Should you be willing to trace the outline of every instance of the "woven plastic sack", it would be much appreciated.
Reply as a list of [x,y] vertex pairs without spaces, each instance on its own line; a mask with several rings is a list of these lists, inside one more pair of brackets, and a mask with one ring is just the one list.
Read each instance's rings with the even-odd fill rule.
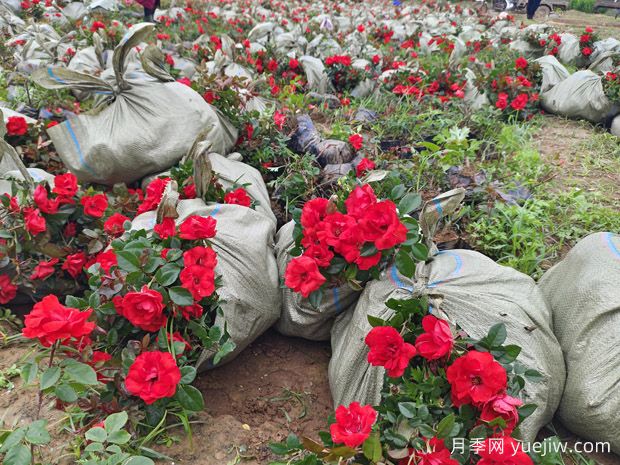
[[612,106],[604,93],[601,76],[587,70],[583,70],[575,73],[556,85],[550,90],[541,95],[542,108],[551,113],[569,118],[584,119],[594,123],[600,122],[607,114]]
[[67,88],[91,93],[104,99],[91,113],[79,115],[49,129],[48,132],[63,162],[82,182],[94,182],[109,185],[121,182],[130,183],[147,175],[165,170],[177,162],[188,151],[197,135],[207,127],[211,128],[212,151],[226,154],[236,142],[237,131],[197,93],[187,86],[176,82],[159,69],[155,79],[127,78],[125,74],[125,59],[131,49],[144,40],[153,29],[153,24],[142,23],[132,27],[114,51],[113,63],[116,85],[111,84],[100,78],[62,68],[49,68],[37,71],[33,77],[37,83],[48,89],[58,89]]
[[[499,265],[480,253],[468,250],[453,250],[435,253],[429,262],[417,265],[415,281],[400,276],[395,266],[388,268],[379,279],[368,283],[361,295],[354,311],[346,313],[337,318],[332,328],[332,357],[329,367],[329,379],[334,403],[346,405],[353,401],[376,405],[379,401],[384,379],[384,368],[371,366],[367,361],[368,349],[363,340],[371,329],[368,319],[368,315],[388,319],[393,313],[385,305],[386,300],[408,298],[414,296],[428,296],[430,305],[430,312],[460,327],[471,337],[482,338],[494,324],[504,323],[508,332],[507,344],[518,344],[522,348],[519,361],[542,374],[543,380],[537,384],[527,383],[523,393],[525,403],[536,403],[539,407],[523,423],[521,431],[525,440],[533,440],[540,429],[551,420],[558,405],[564,384],[565,373],[561,350],[551,328],[551,316],[542,295],[531,278],[513,269]],[[422,215],[439,217],[452,209],[450,203],[462,193],[447,193],[426,206]]]
[[542,68],[542,84],[539,92],[542,93],[548,91],[556,85],[568,78],[570,74],[566,68],[552,55],[547,55],[535,60]]
[[[288,336],[302,337],[310,340],[321,341],[330,339],[331,326],[337,316],[354,308],[361,293],[347,285],[339,287],[335,287],[324,293],[322,300],[318,308],[313,307],[307,299],[285,286],[281,288],[282,298],[282,312],[275,328],[281,333]],[[276,254],[280,280],[283,281],[286,268],[292,257],[289,252],[295,247],[294,236],[295,221],[291,221],[280,228],[276,237]]]
[[572,34],[568,33],[560,34],[561,39],[561,43],[558,47],[558,55],[559,59],[563,64],[568,65],[574,65],[581,54],[579,38]]
[[620,332],[620,235],[609,233],[595,233],[578,242],[562,261],[546,272],[540,281],[539,286],[553,314],[553,328],[563,351],[567,370],[566,384],[557,415],[567,428],[586,439],[609,442],[612,450],[620,454],[620,350],[617,339]]

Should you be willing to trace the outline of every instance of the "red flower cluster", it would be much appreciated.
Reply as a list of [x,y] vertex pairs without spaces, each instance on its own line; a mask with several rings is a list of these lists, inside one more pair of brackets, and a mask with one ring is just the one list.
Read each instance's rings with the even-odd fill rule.
[[486,438],[483,443],[475,448],[475,453],[479,455],[480,459],[477,465],[533,465],[533,461],[528,454],[524,452],[520,443],[510,436],[503,436],[499,438]]
[[28,125],[24,117],[17,116],[12,116],[8,118],[6,125],[7,134],[10,136],[20,136],[26,134],[28,129]]
[[92,313],[92,309],[82,312],[77,309],[63,306],[59,301],[57,297],[53,295],[48,295],[35,305],[32,310],[25,318],[22,333],[25,338],[38,338],[41,344],[46,347],[49,347],[58,341],[62,343],[72,340],[78,340],[83,337],[89,335],[95,327],[95,323],[87,321]]
[[341,405],[336,409],[335,416],[336,422],[330,425],[330,431],[333,442],[337,444],[344,444],[349,447],[356,447],[360,445],[369,437],[372,427],[376,421],[377,417],[377,413],[371,405],[362,406],[357,402],[352,402],[348,408]]
[[[395,204],[389,200],[378,201],[371,186],[367,184],[355,188],[345,201],[346,213],[338,212],[335,206],[328,209],[328,199],[318,198],[311,200],[304,205],[301,216],[301,222],[303,237],[300,244],[305,248],[303,255],[290,261],[285,272],[285,284],[296,292],[300,292],[305,297],[320,288],[327,279],[321,275],[319,268],[328,267],[335,254],[342,256],[348,264],[356,264],[360,270],[367,270],[379,264],[383,251],[393,248],[406,240],[407,229],[400,220]],[[363,257],[361,250],[369,242],[378,250],[372,255]]]
[[183,253],[184,264],[185,268],[180,272],[180,278],[182,286],[190,292],[196,302],[200,302],[202,299],[212,295],[215,290],[215,267],[217,263],[217,258],[216,254],[212,248],[208,247],[197,246]]
[[139,214],[156,209],[160,201],[165,188],[167,184],[170,180],[170,178],[156,178],[147,186],[146,191],[146,196],[144,200],[138,208],[137,214]]
[[17,293],[17,288],[11,281],[10,277],[6,275],[0,275],[0,304],[5,304],[9,302],[15,298]]
[[402,376],[410,361],[417,353],[416,348],[411,344],[405,342],[400,334],[394,327],[374,327],[368,334],[365,339],[365,343],[369,348],[368,361],[371,365],[384,367],[388,376],[395,378]]
[[352,62],[351,57],[346,55],[332,55],[334,56],[330,56],[325,59],[325,64],[328,66],[332,66],[338,64],[345,66],[351,66]]
[[128,392],[141,398],[146,404],[150,405],[160,399],[174,396],[178,384],[181,378],[181,373],[172,355],[167,352],[151,351],[153,352],[145,352],[137,356],[134,362],[130,367],[125,381],[125,385]]
[[226,193],[224,199],[225,203],[230,204],[234,204],[249,207],[251,206],[252,200],[244,188],[241,187],[233,191]]

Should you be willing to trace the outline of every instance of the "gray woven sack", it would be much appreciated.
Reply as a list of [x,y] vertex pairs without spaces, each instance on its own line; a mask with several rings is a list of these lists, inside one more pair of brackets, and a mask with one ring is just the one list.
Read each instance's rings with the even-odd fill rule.
[[566,361],[567,379],[557,416],[568,429],[582,437],[595,441],[608,441],[614,452],[620,454],[620,271],[620,235],[609,233],[595,233],[581,240],[562,261],[546,272],[540,281],[539,286],[552,312],[554,330],[562,349]]

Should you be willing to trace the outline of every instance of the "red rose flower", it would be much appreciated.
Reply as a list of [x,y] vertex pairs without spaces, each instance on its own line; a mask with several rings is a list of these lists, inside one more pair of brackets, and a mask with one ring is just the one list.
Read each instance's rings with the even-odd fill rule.
[[159,292],[150,289],[145,284],[139,292],[128,292],[122,299],[115,302],[115,306],[118,313],[139,328],[149,332],[154,332],[159,330],[166,322],[166,316],[164,312],[165,307],[162,296]]
[[355,150],[359,150],[362,148],[363,144],[363,137],[359,134],[356,133],[349,136],[348,140],[351,145]]
[[324,198],[316,198],[306,202],[302,210],[301,219],[301,225],[305,228],[313,228],[326,217],[326,209],[328,204],[328,200]]
[[[339,253],[344,254],[344,250],[353,242],[354,247],[358,245],[357,236],[359,238],[357,221],[351,216],[338,212],[326,215],[325,219],[316,227],[317,236],[321,243],[331,246]],[[358,256],[356,255],[348,261],[352,261]]]
[[99,263],[104,272],[108,274],[112,266],[118,266],[117,258],[115,252],[112,250],[108,250],[98,254],[94,263]]
[[507,107],[508,103],[508,94],[504,93],[498,93],[498,98],[495,105],[497,109],[503,110]]
[[319,267],[329,267],[330,263],[334,256],[333,252],[326,246],[318,244],[309,246],[304,252],[302,256],[310,257],[316,262]]
[[71,339],[77,340],[90,334],[95,327],[95,323],[86,321],[91,315],[93,310],[82,311],[62,305],[55,295],[48,295],[35,305],[30,313],[25,317],[24,326],[22,333],[25,338],[38,338],[41,344],[46,347],[49,347],[58,341],[64,343]]
[[30,280],[44,280],[50,276],[54,273],[54,266],[59,263],[59,259],[54,258],[48,261],[40,261],[38,265],[34,268],[33,272],[30,276]]
[[377,203],[377,199],[372,187],[368,184],[361,186],[357,186],[349,195],[345,201],[345,205],[347,213],[357,219],[362,218],[369,207]]
[[584,47],[582,50],[582,54],[587,57],[588,55],[589,57],[592,53],[592,49],[589,47]]
[[71,275],[74,279],[78,277],[87,261],[87,258],[84,252],[79,252],[67,256],[61,268]]
[[528,62],[524,57],[520,57],[515,60],[515,69],[520,69],[525,70],[528,66]]
[[77,231],[77,226],[75,222],[68,222],[63,230],[63,235],[68,238],[74,237],[76,235]]
[[360,221],[360,228],[365,241],[373,242],[378,250],[384,250],[389,249],[405,241],[407,233],[407,229],[405,225],[401,223],[396,210],[396,206],[391,200],[384,200],[369,207]]
[[521,444],[513,438],[508,436],[504,436],[497,438],[486,438],[483,443],[477,446],[475,452],[481,457],[477,465],[533,465],[533,462],[529,455],[523,451]]
[[377,418],[377,413],[371,405],[362,406],[357,402],[352,402],[348,408],[341,405],[337,408],[335,414],[336,422],[330,425],[330,431],[333,442],[337,444],[343,443],[348,447],[354,448],[360,446],[370,435],[372,428]]
[[181,285],[191,293],[195,301],[199,302],[202,299],[212,295],[215,290],[215,276],[213,268],[205,267],[198,265],[190,265],[192,266],[187,266],[181,271],[180,276]]
[[162,222],[154,226],[154,232],[158,234],[161,239],[166,239],[169,237],[176,235],[176,227],[175,220],[169,217],[165,217]]
[[326,279],[320,272],[317,262],[312,258],[305,256],[301,256],[292,259],[287,265],[285,273],[285,285],[294,291],[300,293],[305,299],[313,292],[319,289]]
[[85,196],[80,199],[80,203],[84,206],[84,213],[95,218],[101,218],[108,206],[108,202],[107,198],[105,194],[96,194],[92,196]]
[[280,130],[282,130],[284,125],[286,121],[286,115],[276,110],[274,114],[274,123],[276,127]]
[[[96,350],[92,352],[91,360],[87,364],[91,366],[96,372],[98,381],[105,383],[113,379],[113,377],[104,375],[104,367],[106,363],[112,359],[111,355],[105,352]],[[104,426],[103,422],[101,422],[102,429]]]
[[17,288],[11,281],[10,277],[6,275],[0,275],[0,304],[5,304],[9,302],[15,298],[17,293]]
[[66,173],[59,175],[55,176],[54,181],[54,187],[52,190],[52,192],[62,197],[73,197],[77,193],[78,189],[78,185],[76,176],[71,173]]
[[355,262],[360,270],[367,270],[377,265],[380,261],[382,256],[381,251],[375,254],[370,256],[359,256],[355,261]]
[[225,195],[224,200],[226,204],[234,204],[243,206],[250,207],[252,201],[247,192],[244,188],[241,187],[231,192],[229,192]]
[[20,136],[26,134],[28,129],[28,125],[24,117],[17,116],[10,116],[7,121],[6,126],[8,136]]
[[41,215],[39,209],[29,207],[23,209],[25,225],[27,231],[34,236],[46,231],[47,228],[45,220]]
[[183,255],[184,262],[184,266],[187,267],[194,265],[198,265],[212,269],[214,269],[217,263],[217,257],[215,252],[212,248],[208,247],[197,246],[184,252]]
[[365,339],[365,343],[369,347],[368,362],[374,366],[381,366],[385,368],[388,376],[395,378],[402,376],[409,363],[410,359],[416,355],[416,349],[412,344],[406,343],[397,330],[392,327],[374,327],[368,334]]
[[194,304],[191,306],[184,306],[180,307],[182,314],[183,318],[189,321],[190,319],[197,318],[201,317],[203,313],[203,307],[198,304]]
[[59,207],[59,203],[57,199],[49,199],[47,189],[42,185],[40,184],[36,186],[33,194],[33,198],[35,203],[42,213],[53,214],[57,213]]
[[160,399],[174,396],[178,384],[181,378],[181,373],[173,357],[170,353],[166,352],[152,351],[154,352],[145,352],[137,356],[135,360],[129,369],[125,383],[128,392],[139,397],[147,404],[151,404]]
[[426,315],[422,321],[422,325],[425,332],[417,337],[415,344],[418,354],[429,360],[436,360],[449,355],[451,353],[454,343],[454,339],[449,327],[448,323],[444,320],[439,319],[432,315]]
[[415,450],[410,448],[408,453],[413,454],[415,451],[415,457],[417,461],[412,459],[411,455],[399,461],[398,465],[457,465],[460,463],[456,460],[451,458],[450,451],[446,448],[443,440],[435,438],[431,438],[428,442],[426,451]]
[[119,213],[114,213],[105,221],[104,226],[104,231],[109,235],[113,237],[118,237],[122,235],[125,231],[124,227],[124,223],[131,220],[128,217]]
[[367,172],[372,170],[376,167],[375,163],[371,160],[367,158],[363,158],[358,164],[356,167],[356,175],[357,177],[361,177],[363,175]]
[[142,214],[142,213],[156,209],[160,201],[165,188],[167,184],[170,180],[170,178],[157,178],[150,182],[146,189],[146,197],[139,207],[138,206],[137,214]]
[[487,352],[472,351],[456,359],[446,372],[447,378],[451,386],[452,403],[458,408],[464,404],[482,405],[505,390],[507,383],[507,377],[506,370]]
[[292,57],[289,61],[289,68],[292,69],[297,69],[299,65],[299,61],[297,59],[293,58]]
[[[175,349],[177,359],[181,356],[183,352],[191,350],[191,346],[188,341],[183,338],[179,331],[175,331],[172,336],[172,338],[170,337],[170,333],[166,331],[166,336],[168,343],[179,342],[183,344],[183,348],[177,353]],[[159,342],[159,335],[156,339],[156,342]]]
[[100,29],[106,29],[106,27],[104,23],[100,21],[94,21],[91,26],[90,31],[94,33]]
[[507,426],[503,430],[505,434],[510,434],[516,426],[519,420],[519,414],[517,408],[524,404],[521,400],[510,396],[506,394],[502,394],[491,399],[483,405],[480,417],[481,421],[490,422],[499,417],[503,418]]
[[529,98],[527,94],[523,93],[517,96],[510,104],[513,109],[518,111],[524,109],[528,102]]
[[188,199],[192,199],[196,198],[197,194],[196,193],[196,187],[194,183],[190,183],[192,184],[187,184],[183,189],[183,198]]
[[190,79],[186,77],[182,77],[184,78],[177,79],[177,82],[187,86],[190,87],[191,87],[192,84]]
[[193,215],[187,218],[179,227],[180,236],[182,239],[191,240],[206,239],[214,237],[216,233],[216,220],[211,217],[204,217]]

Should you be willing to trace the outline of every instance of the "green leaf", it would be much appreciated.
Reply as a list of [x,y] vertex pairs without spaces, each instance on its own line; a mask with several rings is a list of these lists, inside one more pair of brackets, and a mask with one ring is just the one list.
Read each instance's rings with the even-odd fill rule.
[[66,376],[70,379],[84,385],[94,385],[98,384],[97,376],[95,370],[90,366],[83,363],[78,362],[74,362],[66,366],[65,371]]
[[507,335],[506,327],[503,323],[499,323],[493,326],[492,326],[487,335],[484,339],[489,348],[498,347],[502,345],[506,339]]
[[398,404],[398,408],[400,412],[404,417],[409,418],[414,418],[416,414],[416,407],[415,403],[411,402],[401,402],[399,403]]
[[387,325],[385,320],[381,319],[381,318],[370,315],[367,315],[367,320],[368,318],[369,323],[372,327],[385,326]]
[[178,286],[177,287],[173,287],[169,289],[169,295],[171,300],[176,304],[182,306],[189,306],[193,305],[194,301],[191,293],[186,289],[182,287]]
[[279,455],[287,455],[289,451],[289,447],[284,443],[271,443],[269,447],[274,454]]
[[3,465],[30,465],[32,460],[32,456],[30,450],[30,448],[22,444],[18,444],[8,450],[4,458]]
[[109,434],[116,431],[120,431],[124,427],[128,420],[128,414],[124,411],[112,414],[107,417],[104,422],[106,432]]
[[75,402],[78,398],[77,394],[73,387],[68,384],[62,383],[56,387],[54,392],[56,397],[60,400],[64,402],[69,403]]
[[40,390],[44,390],[49,388],[56,384],[59,379],[61,374],[61,370],[59,366],[55,366],[49,368],[43,372],[40,382]]
[[141,456],[133,456],[123,463],[123,465],[155,465],[153,461],[149,458]]
[[25,385],[33,384],[38,374],[38,367],[37,363],[33,361],[28,363],[24,365],[20,373],[20,375]]
[[395,260],[396,266],[399,272],[404,276],[409,278],[413,278],[415,271],[416,266],[414,262],[410,255],[404,250],[400,250],[396,255]]
[[537,405],[535,404],[526,404],[518,408],[518,411],[520,419],[522,420],[528,417],[537,409]]
[[429,250],[427,246],[421,243],[416,243],[418,244],[414,244],[411,248],[411,251],[414,258],[419,261],[423,261],[427,260],[429,252]]
[[179,402],[182,407],[187,410],[196,412],[204,409],[204,401],[201,392],[196,388],[190,385],[179,385],[175,397]]
[[84,451],[87,452],[100,452],[104,450],[103,444],[98,442],[92,442],[85,447]]
[[5,453],[11,448],[22,441],[26,434],[26,429],[22,427],[15,430],[11,433],[9,435],[5,440],[0,448],[0,453]]
[[160,285],[164,286],[168,286],[172,284],[176,281],[179,276],[181,269],[176,264],[170,263],[165,265],[161,268],[157,270],[155,274],[155,278]]
[[126,250],[120,250],[115,252],[116,254],[118,265],[121,270],[129,272],[134,272],[140,270],[140,264],[138,256],[130,251],[125,249]]
[[408,193],[401,199],[398,205],[398,210],[401,215],[408,214],[420,207],[422,203],[422,199],[419,193]]
[[95,427],[88,430],[85,434],[85,438],[90,441],[104,443],[108,436],[105,429],[100,427]]
[[190,366],[185,366],[180,369],[181,375],[180,384],[191,384],[194,380],[196,376],[196,370],[194,367]]
[[362,449],[365,457],[369,459],[372,462],[377,462],[381,459],[382,455],[382,449],[378,433],[374,432],[369,436],[363,444]]
[[454,426],[455,422],[455,416],[452,414],[441,420],[437,426],[437,430],[436,437],[440,439],[447,438],[451,432]]
[[527,379],[528,381],[535,382],[539,382],[543,380],[544,378],[542,374],[536,370],[532,369],[527,369],[524,373],[524,375]]
[[127,431],[123,430],[118,430],[120,431],[115,431],[108,435],[107,440],[107,442],[115,444],[125,444],[130,441],[131,436]]
[[234,350],[236,346],[234,342],[231,340],[227,341],[226,341],[218,351],[215,356],[213,360],[213,364],[216,365],[220,362],[222,358],[223,358]]
[[406,189],[404,185],[400,184],[393,187],[390,194],[390,198],[394,201],[395,201],[401,198],[405,193]]
[[47,424],[47,420],[37,420],[28,426],[25,438],[29,443],[37,445],[41,445],[49,443],[51,439],[50,435],[46,428]]

